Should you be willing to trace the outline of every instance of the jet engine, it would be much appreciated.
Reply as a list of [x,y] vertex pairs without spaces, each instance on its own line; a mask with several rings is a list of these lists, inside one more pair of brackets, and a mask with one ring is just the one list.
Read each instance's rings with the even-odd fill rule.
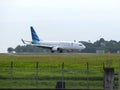
[[57,47],[53,47],[51,52],[54,53],[52,52],[59,51],[61,54],[63,52],[62,49],[61,49]]

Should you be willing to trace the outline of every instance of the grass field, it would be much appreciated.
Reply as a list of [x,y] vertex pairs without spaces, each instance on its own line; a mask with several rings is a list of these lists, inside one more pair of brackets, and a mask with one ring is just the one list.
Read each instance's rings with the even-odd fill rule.
[[[55,88],[56,82],[62,79],[62,73],[61,69],[63,61],[64,63],[64,79],[66,83],[66,88],[87,88],[85,87],[94,88],[103,88],[103,62],[105,67],[114,67],[115,69],[115,74],[117,75],[118,73],[118,68],[119,64],[120,56],[119,54],[51,54],[49,55],[0,55],[0,88],[43,88]],[[38,75],[37,79],[38,81],[36,83],[36,62],[39,62],[38,69]],[[116,76],[115,77],[115,84],[117,88],[117,82],[118,77]],[[87,65],[86,63],[88,63],[89,71],[90,72],[86,73]],[[10,68],[11,66],[11,62],[13,62],[13,66],[12,73]]]

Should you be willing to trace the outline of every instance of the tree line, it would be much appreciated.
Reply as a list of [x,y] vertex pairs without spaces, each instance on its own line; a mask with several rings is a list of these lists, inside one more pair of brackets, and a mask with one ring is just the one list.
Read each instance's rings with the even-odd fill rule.
[[[93,42],[87,41],[89,42],[85,41],[79,41],[82,43],[87,47],[85,49],[80,52],[85,53],[96,53],[96,50],[103,50],[107,53],[108,52],[112,53],[116,53],[116,52],[120,51],[120,41],[116,42],[118,41],[112,40],[108,41],[103,38],[100,38],[100,39],[92,43]],[[15,46],[17,47],[15,48],[10,47],[7,49],[8,53],[14,52],[19,53],[25,53],[23,52],[32,53],[41,53],[52,52],[48,49],[42,48],[30,46],[26,45],[28,46],[24,45],[25,46],[17,45],[19,46]]]

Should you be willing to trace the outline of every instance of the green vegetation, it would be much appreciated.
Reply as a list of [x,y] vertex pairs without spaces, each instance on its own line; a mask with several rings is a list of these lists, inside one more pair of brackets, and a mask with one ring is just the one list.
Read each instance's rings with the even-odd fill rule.
[[[0,55],[0,88],[55,88],[56,82],[61,80],[62,78],[62,64],[64,61],[64,79],[66,83],[66,88],[103,88],[103,66],[108,67],[114,67],[115,69],[115,87],[117,87],[118,83],[118,76],[117,78],[118,70],[118,64],[120,57],[120,55],[118,54],[74,54],[53,54],[49,55]],[[36,62],[39,62],[38,69],[38,76],[37,78],[36,69]],[[11,62],[13,62],[13,68],[11,68]],[[87,67],[87,62],[88,64],[88,70]],[[39,81],[36,81],[36,77],[37,79]]]

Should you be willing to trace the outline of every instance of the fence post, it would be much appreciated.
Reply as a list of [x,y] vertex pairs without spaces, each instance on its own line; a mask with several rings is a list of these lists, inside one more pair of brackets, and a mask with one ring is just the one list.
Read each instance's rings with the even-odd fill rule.
[[105,67],[105,65],[103,61],[103,70]]
[[64,87],[64,61],[62,64],[62,90]]
[[113,90],[114,88],[114,68],[104,68],[104,89],[107,90]]
[[56,86],[56,90],[62,89],[63,90],[65,89],[65,85],[64,78],[64,61],[62,64],[62,81],[57,81]]
[[40,63],[36,62],[36,88],[38,88],[38,64]]
[[118,90],[120,90],[120,59],[119,61],[119,67],[118,71],[119,70],[118,76],[119,82],[118,80],[119,85],[118,83],[119,87],[118,85]]
[[89,74],[88,76],[89,72],[89,66],[88,62],[86,63],[87,67],[86,73],[87,75],[87,89],[89,89],[89,76],[88,78]]
[[11,74],[10,79],[10,84],[11,90],[12,88],[13,82],[12,84],[13,80],[13,62],[11,62],[10,65],[10,76]]

